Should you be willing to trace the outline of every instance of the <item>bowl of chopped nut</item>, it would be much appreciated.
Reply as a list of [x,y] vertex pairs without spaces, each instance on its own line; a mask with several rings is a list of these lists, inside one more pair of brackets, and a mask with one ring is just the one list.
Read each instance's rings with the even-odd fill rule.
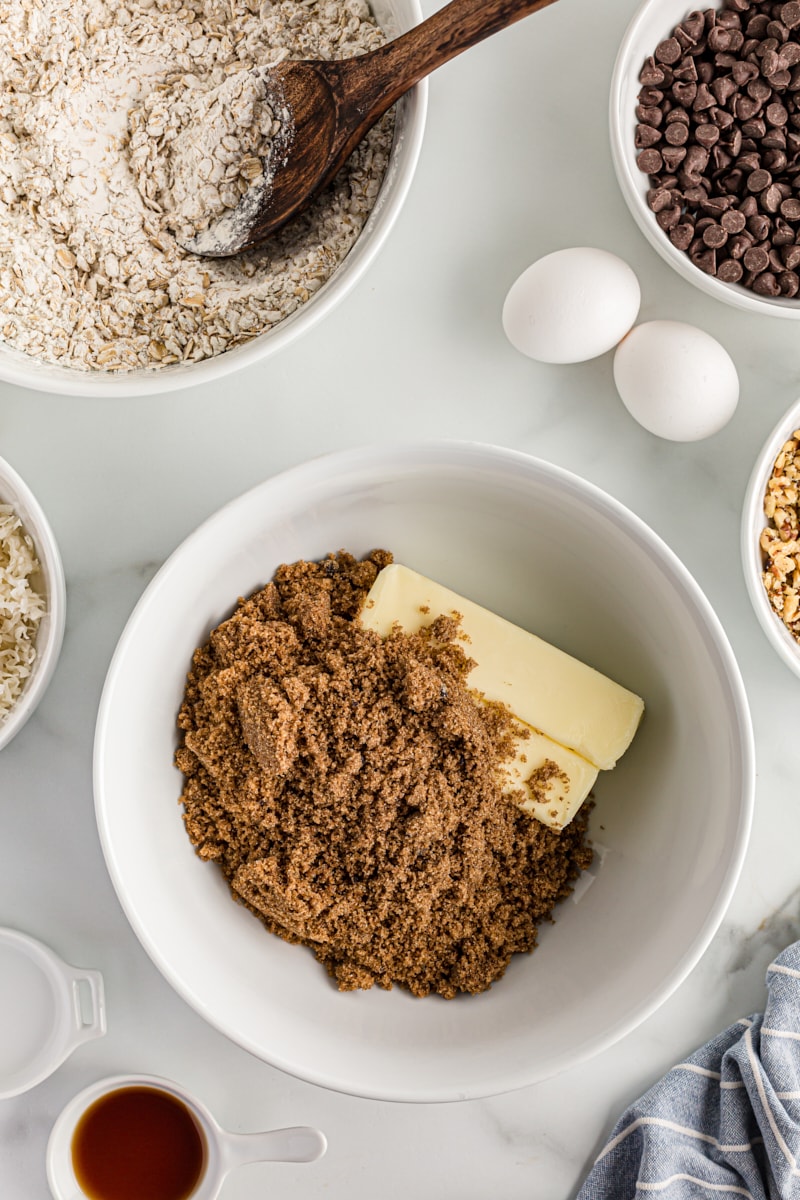
[[622,194],[639,228],[659,254],[683,277],[714,298],[746,311],[793,319],[800,318],[800,198],[796,189],[800,160],[800,111],[797,88],[800,75],[800,5],[792,2],[776,6],[773,15],[754,0],[723,0],[701,11],[690,12],[686,0],[646,0],[634,17],[622,41],[613,73],[610,97],[610,128],[612,159]]
[[703,953],[725,912],[745,854],[754,798],[753,738],[743,684],[721,625],[687,570],[641,519],[585,480],[546,462],[500,447],[438,441],[354,448],[310,461],[266,481],[221,509],[179,546],[145,591],[125,628],[109,669],[98,714],[93,772],[97,823],[109,873],[134,932],[171,985],[212,1024],[258,1057],[307,1081],[361,1096],[396,1101],[457,1101],[526,1086],[575,1065],[629,1032],[671,994]]
[[303,212],[261,246],[230,258],[202,257],[183,248],[211,220],[225,220],[245,195],[268,177],[270,138],[278,117],[263,96],[260,67],[284,59],[344,59],[373,49],[421,22],[420,0],[335,0],[323,5],[291,0],[256,11],[247,0],[195,4],[191,29],[173,6],[123,0],[124,21],[108,24],[95,0],[56,0],[49,15],[50,36],[65,49],[56,63],[41,58],[40,38],[20,8],[0,25],[0,54],[15,62],[26,86],[10,83],[13,118],[0,124],[0,379],[34,389],[64,394],[120,396],[164,392],[215,380],[274,354],[317,323],[350,293],[383,246],[403,205],[415,171],[425,122],[428,84],[419,83],[366,135],[337,176]]
[[741,533],[741,549],[746,586],[757,618],[772,647],[790,670],[800,677],[800,400],[784,414],[767,439],[752,470],[744,502]]
[[66,599],[65,579],[59,551],[50,525],[39,503],[25,482],[8,463],[0,458],[0,749],[7,745],[29,719],[45,692],[56,666],[64,634]]

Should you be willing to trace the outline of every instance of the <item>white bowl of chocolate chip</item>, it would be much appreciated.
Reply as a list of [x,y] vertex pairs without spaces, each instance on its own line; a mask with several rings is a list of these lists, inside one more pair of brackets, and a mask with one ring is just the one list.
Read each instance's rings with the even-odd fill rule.
[[349,58],[420,23],[419,0],[341,0],[320,7],[293,0],[256,10],[244,0],[208,0],[194,6],[192,26],[171,6],[123,0],[124,20],[108,21],[98,0],[55,0],[48,10],[48,36],[65,49],[55,62],[41,55],[41,32],[22,4],[0,26],[0,55],[15,63],[16,74],[0,84],[6,101],[0,136],[0,380],[60,394],[121,396],[163,392],[212,381],[279,351],[331,311],[360,280],[387,238],[407,195],[417,163],[425,121],[427,85],[420,83],[370,132],[334,181],[303,215],[251,253],[217,261],[187,253],[178,246],[195,197],[210,214],[226,212],[259,175],[259,141],[269,117],[248,92],[254,69],[282,58]]
[[732,0],[691,13],[684,0],[646,0],[631,22],[619,50],[611,84],[610,119],[612,157],[621,191],[640,229],[663,258],[685,278],[710,295],[741,309],[787,318],[800,318],[800,5],[794,0],[769,6],[748,0]]
[[[555,466],[506,449],[466,443],[364,447],[321,457],[267,481],[220,510],[178,548],[146,590],[122,635],[103,690],[95,746],[95,799],[99,831],[110,875],[132,927],[170,984],[214,1026],[263,1060],[311,1082],[358,1095],[396,1101],[455,1101],[525,1086],[578,1063],[628,1033],[670,995],[697,962],[718,927],[733,892],[748,841],[754,790],[753,740],[743,683],[721,625],[685,567],[638,517],[589,483]],[[523,674],[537,701],[547,695],[547,714],[524,710],[534,730],[553,720],[552,698],[563,697],[561,728],[542,735],[575,745],[563,722],[582,725],[580,711],[602,676],[644,703],[644,717],[614,770],[588,771],[595,808],[578,812],[560,835],[503,791],[479,814],[466,782],[491,756],[475,754],[470,725],[446,717],[455,690],[431,685],[439,676],[376,668],[350,672],[350,636],[360,654],[365,631],[382,640],[381,622],[438,615],[437,590],[375,594],[386,572],[365,582],[374,600],[346,618],[362,625],[332,651],[306,588],[295,592],[294,621],[307,623],[325,670],[295,665],[282,649],[303,643],[287,626],[269,632],[257,614],[273,614],[278,585],[249,607],[236,601],[262,590],[282,563],[323,562],[299,577],[329,580],[332,607],[348,594],[334,558],[342,547],[359,560],[381,546],[396,562],[456,593],[469,653],[483,669],[492,664],[486,632],[500,616],[519,628],[506,642],[512,669],[475,678],[481,702],[497,717],[495,685],[520,675],[530,633],[573,659],[571,684],[539,662]],[[518,942],[526,923],[518,906],[551,896],[552,871],[543,869],[525,894],[517,884],[534,845],[562,864],[586,815],[594,857],[539,928],[533,954]],[[231,782],[234,794],[221,805],[184,782],[187,749]],[[272,807],[261,771],[270,771],[274,747],[276,770],[304,811]],[[258,831],[272,840],[229,875],[226,848]],[[450,762],[425,785],[434,728],[449,730]],[[471,995],[472,970],[501,954],[510,961],[486,989]],[[374,690],[395,678],[412,711],[411,723],[396,720],[395,700]],[[346,912],[356,929],[346,957],[366,970],[344,974],[341,933]],[[201,652],[187,686],[193,654],[223,622],[219,660]],[[545,756],[576,778],[565,742]],[[249,673],[233,714],[230,697],[243,660]],[[402,969],[413,984],[390,985],[398,943]],[[177,713],[199,697],[215,721],[184,708],[179,734]],[[376,978],[374,956],[388,949],[392,959]],[[315,696],[329,696],[327,733]],[[278,654],[282,679],[259,656]],[[464,599],[496,615],[480,621]],[[275,925],[292,930],[293,944],[276,935]],[[341,849],[354,859],[341,879]],[[415,752],[407,740],[425,721]],[[325,833],[332,822],[342,830],[335,842]],[[269,720],[285,712],[282,735]],[[523,743],[529,766],[534,737]]]

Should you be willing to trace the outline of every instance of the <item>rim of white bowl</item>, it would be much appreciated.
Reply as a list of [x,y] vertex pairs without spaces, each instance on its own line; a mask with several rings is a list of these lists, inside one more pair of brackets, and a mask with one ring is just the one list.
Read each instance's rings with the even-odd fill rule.
[[[744,862],[752,824],[755,792],[755,753],[753,727],[745,688],[738,664],[722,624],[698,583],[675,553],[641,518],[605,491],[575,473],[524,452],[477,442],[434,439],[428,441],[371,444],[325,454],[284,470],[234,498],[201,523],[169,556],[135,605],[111,659],[98,710],[95,733],[93,773],[96,818],[107,869],[129,923],[148,955],[177,993],[213,1027],[260,1059],[292,1076],[336,1092],[389,1102],[440,1103],[507,1093],[541,1081],[585,1062],[621,1040],[661,1007],[696,966],[719,927],[728,908]],[[535,1064],[474,1090],[445,1091],[438,1086],[413,1092],[380,1090],[309,1070],[300,1071],[278,1053],[267,1054],[249,1038],[235,1035],[179,975],[154,944],[130,900],[119,873],[104,812],[103,787],[103,745],[116,678],[139,619],[153,589],[158,588],[208,526],[225,520],[225,512],[255,492],[279,491],[298,482],[309,496],[329,473],[330,463],[335,461],[340,478],[374,465],[390,454],[393,468],[412,470],[431,461],[441,465],[445,455],[460,462],[496,460],[510,472],[544,471],[626,524],[626,528],[667,569],[695,607],[710,634],[730,687],[732,704],[737,719],[741,777],[741,798],[733,851],[715,901],[694,940],[658,989],[641,1002],[637,1010],[547,1071],[537,1073]]]
[[0,726],[0,751],[8,744],[30,718],[44,695],[57,665],[63,641],[66,616],[66,582],[60,552],[53,531],[41,505],[27,484],[8,462],[0,457],[0,502],[10,503],[21,519],[26,532],[32,537],[41,567],[45,575],[47,611],[42,621],[48,621],[41,636],[37,634],[37,655],[32,673],[19,699]]
[[[404,106],[405,118],[401,132],[396,134],[387,170],[377,200],[363,228],[344,260],[313,297],[273,329],[238,347],[195,363],[181,363],[159,368],[140,368],[119,374],[79,370],[44,362],[8,347],[0,347],[0,380],[36,391],[71,396],[124,398],[173,392],[219,380],[274,355],[317,324],[354,289],[383,248],[403,208],[416,171],[427,119],[428,81],[426,77],[397,102]],[[416,24],[423,20],[419,0],[412,0]]]
[[783,415],[771,431],[757,457],[748,482],[742,511],[741,530],[741,556],[746,588],[757,619],[771,646],[786,665],[796,676],[800,677],[800,645],[771,606],[762,581],[762,561],[759,543],[760,533],[767,523],[762,506],[768,480],[781,447],[795,429],[800,428],[800,398]]
[[[663,6],[663,0],[644,0],[627,27],[618,51],[611,79],[609,109],[610,145],[613,166],[622,195],[638,227],[659,255],[686,280],[711,297],[748,312],[792,320],[800,320],[800,295],[795,299],[761,297],[738,284],[729,284],[709,275],[693,264],[685,253],[677,250],[656,223],[654,215],[648,208],[643,194],[642,181],[644,177],[635,164],[633,133],[634,111],[622,113],[623,85],[635,74],[637,78],[644,58],[655,50],[656,42],[639,57],[640,51],[635,49],[641,27],[652,13]],[[662,36],[666,37],[677,22],[666,23]],[[711,7],[722,7],[722,0],[711,0]],[[629,137],[622,133],[630,122]],[[687,3],[684,15],[691,9]]]

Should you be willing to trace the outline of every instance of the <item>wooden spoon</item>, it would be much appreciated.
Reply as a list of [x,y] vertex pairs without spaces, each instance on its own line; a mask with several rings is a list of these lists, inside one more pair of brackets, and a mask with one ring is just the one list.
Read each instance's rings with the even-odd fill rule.
[[454,0],[409,32],[373,51],[342,61],[286,61],[268,70],[264,89],[290,111],[293,129],[270,183],[258,197],[255,212],[246,195],[232,216],[183,245],[189,251],[211,257],[226,257],[257,245],[299,212],[329,183],[366,133],[403,94],[425,76],[466,49],[524,17],[551,4],[555,0]]

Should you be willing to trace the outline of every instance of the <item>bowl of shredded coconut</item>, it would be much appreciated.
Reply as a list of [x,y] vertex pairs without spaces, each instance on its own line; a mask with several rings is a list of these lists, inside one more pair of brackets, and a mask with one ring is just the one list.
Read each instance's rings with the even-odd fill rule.
[[167,391],[211,380],[260,360],[307,330],[349,292],[381,248],[404,202],[416,166],[425,119],[427,88],[423,81],[370,131],[334,180],[304,212],[261,247],[229,258],[202,258],[186,249],[187,240],[199,245],[211,223],[230,219],[243,199],[269,184],[270,153],[280,146],[287,119],[264,89],[267,68],[285,59],[338,59],[368,52],[420,22],[419,0],[286,0],[266,5],[247,0],[158,0],[0,0],[0,379],[60,394],[127,395]]
[[59,551],[48,521],[33,493],[8,463],[0,458],[0,750],[7,745],[31,716],[48,686],[57,662],[63,638],[65,617],[65,580]]

